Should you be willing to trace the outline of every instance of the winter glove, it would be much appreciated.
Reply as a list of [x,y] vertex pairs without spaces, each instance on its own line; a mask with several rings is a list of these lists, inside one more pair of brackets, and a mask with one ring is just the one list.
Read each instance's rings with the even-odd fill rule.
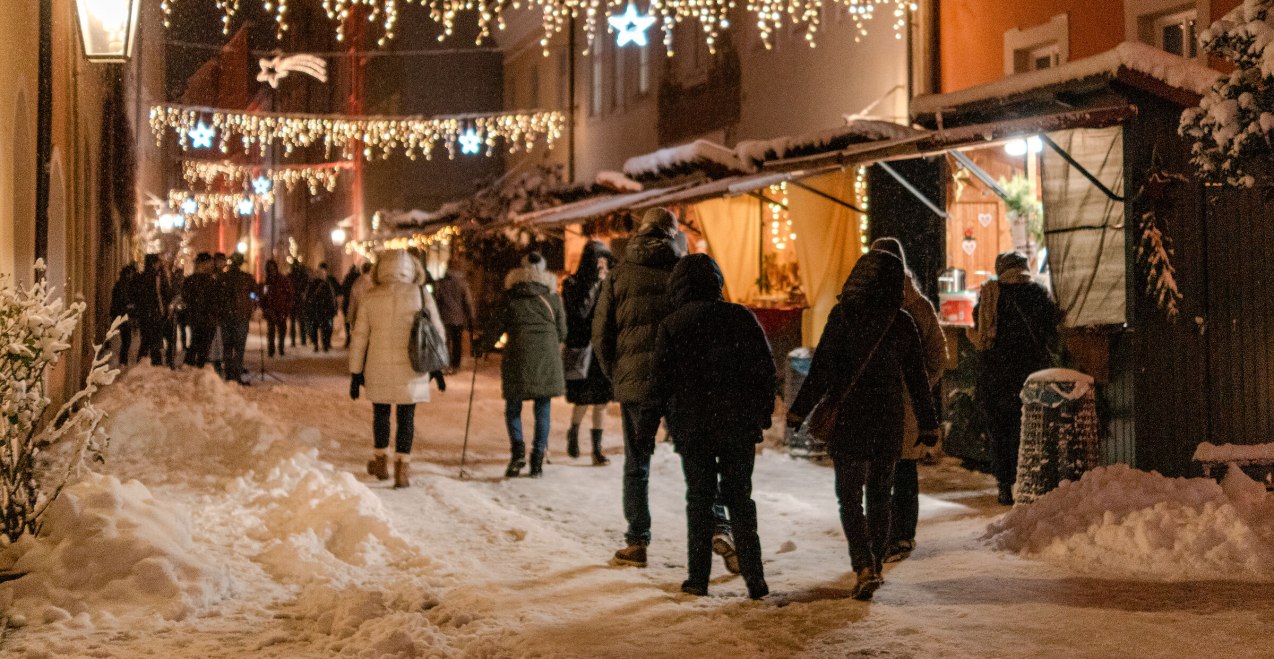
[[916,442],[916,446],[923,445],[930,448],[936,447],[940,439],[942,433],[940,428],[936,428],[928,431],[921,432],[918,437]]
[[440,392],[445,392],[447,387],[443,371],[434,371],[429,374],[430,380],[436,380],[438,388]]
[[795,432],[800,428],[804,421],[804,418],[788,412],[786,419],[786,424],[788,428]]
[[360,389],[365,383],[364,374],[361,373],[351,374],[350,391],[349,393],[351,400],[358,400],[360,395]]

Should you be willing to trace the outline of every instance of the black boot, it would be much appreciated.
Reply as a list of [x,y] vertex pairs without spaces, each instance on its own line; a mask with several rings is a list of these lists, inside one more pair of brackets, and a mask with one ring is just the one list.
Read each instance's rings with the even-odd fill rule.
[[580,427],[576,424],[572,424],[568,430],[567,435],[567,453],[572,458],[579,458],[579,433]]
[[541,478],[543,474],[542,467],[544,459],[544,455],[542,453],[532,452],[530,462],[530,467],[529,478]]
[[512,455],[510,462],[505,473],[505,478],[513,478],[518,477],[521,471],[526,465],[524,449],[522,450],[515,450]]
[[1010,506],[1014,505],[1014,499],[1012,489],[1014,484],[1008,483],[999,483],[998,504],[1006,506]]
[[602,452],[601,446],[603,434],[603,429],[594,429],[591,431],[592,453],[593,465],[600,466],[608,465],[610,461]]

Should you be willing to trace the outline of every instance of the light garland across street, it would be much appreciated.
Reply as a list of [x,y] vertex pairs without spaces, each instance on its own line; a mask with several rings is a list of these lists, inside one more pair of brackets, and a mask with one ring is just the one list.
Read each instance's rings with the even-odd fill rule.
[[436,245],[447,245],[461,232],[459,228],[453,225],[449,225],[429,234],[418,233],[407,236],[398,236],[360,241],[350,241],[345,244],[346,253],[355,254],[372,261],[376,252],[393,249],[427,249]]
[[[186,190],[173,189],[168,192],[168,202],[170,207],[180,209],[189,220],[185,226],[201,226],[222,220],[226,215],[245,215],[254,212],[263,212],[274,204],[275,196],[271,191],[264,194],[245,193],[197,192]],[[247,209],[250,213],[242,213]]]
[[340,174],[353,168],[353,162],[343,161],[314,165],[278,165],[271,167],[238,164],[222,161],[209,161],[187,160],[182,163],[183,178],[191,185],[200,184],[208,187],[220,181],[234,188],[242,187],[246,190],[251,186],[255,192],[259,178],[268,181],[273,188],[282,185],[290,192],[300,183],[304,182],[312,195],[317,194],[321,189],[330,192],[335,190]]
[[[286,156],[299,148],[322,144],[326,158],[338,152],[346,159],[357,157],[385,159],[398,151],[412,159],[422,156],[430,160],[434,151],[442,146],[453,159],[461,147],[459,139],[470,130],[479,136],[489,157],[501,142],[508,151],[530,150],[542,142],[550,148],[561,137],[565,124],[564,114],[556,111],[521,111],[426,117],[351,116],[237,111],[183,105],[155,105],[150,110],[150,126],[160,144],[168,131],[173,131],[183,151],[192,148],[191,134],[202,125],[215,132],[215,149],[228,154],[232,144],[239,144],[245,150],[256,148],[264,158],[273,144],[280,144]],[[352,152],[355,143],[362,143],[362,154]]]

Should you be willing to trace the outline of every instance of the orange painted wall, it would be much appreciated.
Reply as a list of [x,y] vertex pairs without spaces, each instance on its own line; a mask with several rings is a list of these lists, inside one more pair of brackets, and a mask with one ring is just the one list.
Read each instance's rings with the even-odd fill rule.
[[[1013,28],[1027,28],[1048,22],[1053,16],[1065,13],[1069,18],[1069,60],[1073,61],[1101,53],[1125,40],[1124,8],[1122,0],[939,0],[940,22],[940,46],[942,90],[948,92],[995,81],[1004,77],[1003,48],[1005,32]],[[1239,4],[1240,0],[1212,0],[1211,13],[1214,20]]]

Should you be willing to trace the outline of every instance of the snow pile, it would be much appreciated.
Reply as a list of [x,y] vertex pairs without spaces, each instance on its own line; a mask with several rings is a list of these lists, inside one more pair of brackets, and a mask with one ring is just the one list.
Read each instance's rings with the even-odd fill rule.
[[638,181],[660,178],[670,178],[699,170],[713,176],[753,172],[753,168],[742,162],[733,150],[718,144],[705,140],[697,140],[689,144],[661,149],[657,151],[628,159],[623,166],[623,174]]
[[623,173],[609,170],[605,170],[598,173],[595,179],[595,184],[604,188],[618,192],[625,193],[630,193],[641,192],[644,188],[641,184],[624,175]]
[[884,140],[904,139],[919,134],[917,130],[891,122],[859,119],[850,121],[844,126],[806,134],[769,140],[751,140],[739,142],[735,151],[741,161],[755,167],[767,161],[798,157],[812,154],[843,150],[851,145]]
[[996,548],[1035,558],[1055,560],[1088,570],[1169,580],[1227,579],[1274,580],[1274,496],[1237,469],[1230,469],[1221,485],[1209,479],[1168,478],[1121,464],[1089,471],[1078,482],[1064,481],[1058,488],[1029,505],[1017,507],[989,527],[985,537]]
[[12,598],[13,610],[47,624],[74,619],[75,626],[89,626],[91,611],[137,609],[173,621],[205,609],[230,594],[230,579],[224,568],[200,555],[191,538],[191,518],[186,510],[155,498],[145,485],[134,480],[124,483],[112,476],[92,474],[67,489],[50,508],[38,541],[28,536],[0,553],[0,566],[29,575],[0,590],[0,600]]
[[1209,442],[1202,442],[1197,447],[1193,457],[1196,462],[1219,463],[1274,463],[1274,443],[1243,445],[1229,444],[1215,445]]

